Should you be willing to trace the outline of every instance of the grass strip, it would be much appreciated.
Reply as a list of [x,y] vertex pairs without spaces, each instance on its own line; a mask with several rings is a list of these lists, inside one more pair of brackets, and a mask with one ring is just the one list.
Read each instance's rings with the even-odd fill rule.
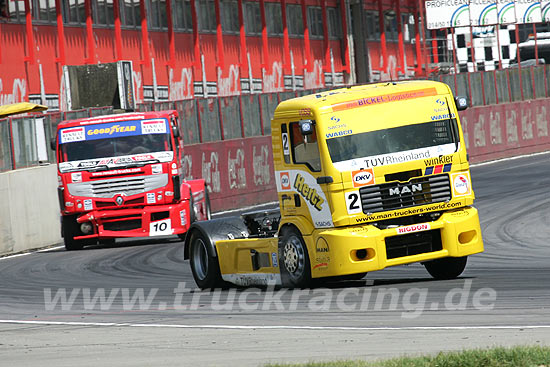
[[370,361],[352,360],[345,360],[325,362],[312,362],[300,364],[267,364],[266,367],[550,367],[550,347],[534,346],[518,346],[509,348],[499,347],[488,349],[482,349],[466,350],[454,352],[441,352],[436,355],[423,356],[417,357],[402,357],[385,360]]

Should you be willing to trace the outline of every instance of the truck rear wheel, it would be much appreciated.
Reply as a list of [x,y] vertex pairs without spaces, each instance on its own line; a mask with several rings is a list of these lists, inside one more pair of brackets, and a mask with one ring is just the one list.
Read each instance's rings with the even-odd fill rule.
[[310,262],[307,248],[300,233],[295,228],[283,228],[279,240],[279,248],[280,268],[283,286],[291,288],[304,288],[309,286],[311,281],[311,275]]
[[191,235],[191,239],[189,243],[190,247],[190,263],[193,276],[196,283],[201,289],[220,287],[223,283],[221,276],[219,265],[217,257],[212,256],[208,248],[208,240],[205,235],[198,231],[193,231]]
[[78,229],[78,224],[76,221],[76,217],[72,216],[62,216],[62,229],[65,247],[67,251],[81,250],[85,244],[83,240],[74,240],[74,237],[80,234],[79,227]]
[[448,257],[434,260],[423,263],[426,269],[433,278],[438,279],[452,279],[456,278],[461,275],[464,270],[466,266],[467,260],[467,256],[462,257]]

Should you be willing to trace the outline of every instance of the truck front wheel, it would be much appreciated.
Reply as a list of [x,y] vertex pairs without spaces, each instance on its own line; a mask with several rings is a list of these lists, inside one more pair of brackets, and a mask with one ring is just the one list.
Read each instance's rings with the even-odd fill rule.
[[433,278],[438,279],[452,279],[456,278],[461,275],[464,270],[466,266],[467,260],[467,256],[462,257],[448,257],[434,260],[423,263],[426,269]]
[[283,228],[279,240],[279,253],[282,282],[283,286],[291,288],[304,288],[309,286],[311,281],[311,275],[310,262],[307,248],[300,233],[295,228]]
[[223,284],[217,257],[211,255],[208,249],[208,240],[200,231],[194,231],[191,235],[191,239],[189,243],[190,247],[190,263],[194,279],[199,288],[203,289],[219,287]]
[[72,216],[62,216],[62,230],[64,241],[65,247],[67,251],[81,250],[85,243],[81,240],[75,240],[74,237],[80,234],[77,221],[76,223],[76,217]]

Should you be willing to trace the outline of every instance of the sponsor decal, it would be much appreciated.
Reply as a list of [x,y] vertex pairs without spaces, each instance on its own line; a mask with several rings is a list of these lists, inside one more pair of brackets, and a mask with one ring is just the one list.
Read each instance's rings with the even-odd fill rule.
[[120,174],[125,174],[141,172],[141,168],[131,168],[127,169],[121,169],[106,171],[95,172],[91,173],[92,178],[93,177],[109,175]]
[[437,98],[439,99],[435,99],[437,100],[435,101],[437,105],[442,106],[444,106],[446,104],[445,101],[440,98]]
[[80,172],[74,172],[76,173],[71,173],[71,179],[73,183],[82,182],[82,173]]
[[426,166],[431,166],[445,164],[452,163],[453,159],[453,155],[441,155],[441,156],[424,160],[424,162]]
[[336,132],[328,133],[325,134],[327,139],[333,138],[335,137],[339,137],[352,134],[353,132],[354,131],[350,129],[348,130],[340,131]]
[[312,268],[315,269],[319,269],[317,268],[321,269],[326,268],[328,267],[328,263],[326,262],[321,262],[323,263],[319,263]]
[[331,121],[335,123],[339,123],[340,122],[340,118],[336,117],[337,116],[332,116],[330,119]]
[[360,187],[373,184],[375,183],[375,179],[374,175],[373,170],[372,168],[369,169],[359,170],[351,172],[351,178],[353,183],[353,187]]
[[312,269],[326,269],[330,262],[330,251],[329,246],[327,242],[324,238],[320,237],[316,243],[316,256],[315,261],[318,263]]
[[417,192],[422,192],[422,184],[408,184],[410,185],[398,186],[389,189],[389,196],[393,196],[412,193]]
[[398,153],[364,159],[363,161],[367,168],[394,164],[406,162],[421,159],[430,158],[431,154],[429,150],[425,150],[425,151],[405,153]]
[[434,96],[438,94],[436,88],[427,88],[425,89],[415,90],[411,91],[394,93],[376,96],[367,97],[356,100],[349,101],[335,104],[331,106],[334,112],[338,111],[352,109],[372,105],[376,105],[386,103],[419,98],[429,96]]
[[331,227],[332,225],[332,223],[328,221],[315,221],[315,226],[318,227]]
[[162,172],[162,164],[155,164],[151,166],[152,175],[153,174],[161,174]]
[[85,128],[83,127],[78,127],[76,128],[68,128],[60,130],[60,143],[67,143],[71,142],[82,141],[86,139],[85,134]]
[[467,195],[471,193],[469,178],[468,174],[464,173],[459,173],[461,174],[457,174],[453,175],[452,180],[453,189],[455,196],[458,196]]
[[84,210],[92,210],[93,208],[92,200],[91,199],[87,199],[85,200],[84,201]]
[[304,182],[305,180],[303,176],[299,172],[296,176],[294,183],[294,188],[299,192],[301,196],[311,204],[316,210],[321,211],[323,206],[324,200],[317,192],[316,189],[312,188]]
[[154,204],[156,202],[155,193],[147,193],[147,204]]
[[159,120],[151,120],[141,121],[141,125],[142,133],[145,134],[159,134],[166,133],[166,122],[163,118]]
[[448,163],[450,164],[441,165],[426,167],[425,174],[426,175],[436,174],[444,172],[450,172],[452,167],[452,163]]
[[281,186],[281,190],[290,190],[291,188],[290,176],[289,172],[280,172],[280,178]]
[[102,135],[113,135],[118,136],[120,133],[135,132],[137,127],[134,125],[125,125],[127,126],[116,124],[111,126],[106,127],[96,128],[89,127],[87,130],[87,136]]
[[277,253],[271,253],[272,265],[272,267],[278,267],[278,260]]
[[180,213],[180,220],[181,226],[186,226],[187,222],[186,216],[185,214],[185,210],[181,210]]
[[454,113],[451,113],[450,118],[448,113],[444,114],[432,115],[431,118],[432,121],[441,120],[445,119],[454,118],[456,117]]
[[419,224],[404,226],[396,228],[397,234],[405,234],[409,233],[425,231],[430,229],[430,225],[427,223],[421,223],[423,224]]
[[416,208],[412,208],[383,213],[369,214],[364,217],[356,217],[355,220],[356,223],[366,223],[375,220],[379,220],[395,218],[437,211],[451,209],[459,207],[463,205],[461,202],[451,202],[447,203],[439,203],[423,207]]
[[319,254],[329,253],[329,246],[327,242],[324,238],[320,237],[317,241],[316,246],[316,252]]

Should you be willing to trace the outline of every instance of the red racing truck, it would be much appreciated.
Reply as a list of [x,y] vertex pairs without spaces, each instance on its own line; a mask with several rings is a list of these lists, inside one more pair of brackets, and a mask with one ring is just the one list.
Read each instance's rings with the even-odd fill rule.
[[187,181],[183,179],[182,158],[183,143],[179,133],[177,110],[156,112],[129,113],[86,118],[61,122],[58,126],[56,137],[52,141],[52,149],[56,150],[58,165],[58,192],[61,215],[61,228],[66,250],[77,250],[86,245],[100,243],[113,243],[115,238],[177,235],[183,239],[192,222],[210,218],[210,204],[205,181],[201,179]]

